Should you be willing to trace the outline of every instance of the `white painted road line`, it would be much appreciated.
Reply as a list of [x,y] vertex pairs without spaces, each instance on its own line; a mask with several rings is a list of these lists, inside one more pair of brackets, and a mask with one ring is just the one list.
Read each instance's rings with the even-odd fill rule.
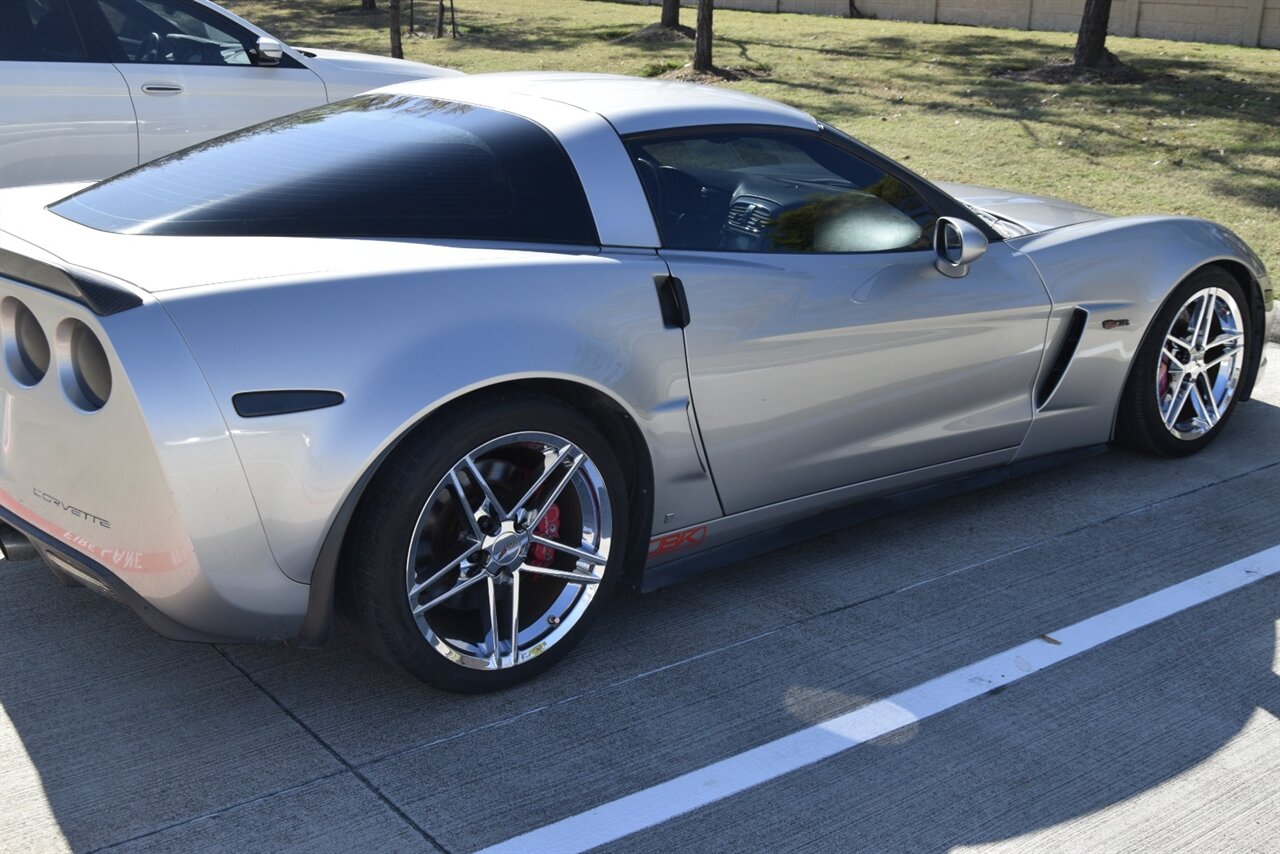
[[583,851],[618,839],[741,792],[947,710],[1146,626],[1280,572],[1280,545],[1066,627],[825,722],[487,848],[478,854],[559,854]]

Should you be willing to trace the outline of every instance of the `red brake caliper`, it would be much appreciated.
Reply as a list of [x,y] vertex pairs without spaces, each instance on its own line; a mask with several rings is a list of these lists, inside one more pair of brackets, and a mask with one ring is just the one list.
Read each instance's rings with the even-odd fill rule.
[[[560,512],[558,506],[553,504],[534,530],[536,535],[546,539],[554,540],[558,539],[560,524]],[[528,562],[534,565],[544,567],[551,567],[556,552],[551,547],[536,543],[530,548]]]

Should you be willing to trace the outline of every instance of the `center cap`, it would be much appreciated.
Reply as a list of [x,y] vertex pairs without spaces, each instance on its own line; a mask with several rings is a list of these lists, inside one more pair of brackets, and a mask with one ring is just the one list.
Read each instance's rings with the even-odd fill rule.
[[525,546],[524,538],[514,532],[500,534],[494,541],[490,549],[493,562],[499,566],[506,567],[520,561],[523,555]]

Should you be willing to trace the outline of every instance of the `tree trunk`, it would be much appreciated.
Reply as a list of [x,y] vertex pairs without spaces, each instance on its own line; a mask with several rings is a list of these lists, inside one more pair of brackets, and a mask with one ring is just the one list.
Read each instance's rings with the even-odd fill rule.
[[445,30],[445,0],[439,0],[438,11],[435,34],[435,38],[443,38]]
[[454,4],[454,0],[450,0],[450,11],[451,33],[452,38],[457,39],[459,34],[456,21],[456,10]]
[[1075,66],[1082,68],[1097,68],[1114,66],[1117,62],[1114,56],[1107,51],[1105,43],[1108,29],[1112,0],[1087,0],[1084,11],[1073,60]]
[[712,36],[713,0],[698,0],[696,27],[695,48],[693,62],[693,70],[701,72],[710,72],[712,68]]
[[376,0],[361,0],[361,10],[367,12],[377,11]]
[[401,16],[401,0],[388,0],[390,16],[390,36],[391,54],[393,58],[403,59],[404,55],[402,43]]
[[675,28],[679,26],[680,6],[680,0],[663,0],[660,23],[662,27]]

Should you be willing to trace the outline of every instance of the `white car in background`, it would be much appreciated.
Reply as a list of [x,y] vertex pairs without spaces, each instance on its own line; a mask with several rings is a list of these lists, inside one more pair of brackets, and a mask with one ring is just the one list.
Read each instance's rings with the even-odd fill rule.
[[455,76],[458,72],[430,65],[342,51],[292,48],[208,0],[0,0],[0,187],[63,181],[100,179],[208,139],[285,114],[335,101],[375,88],[418,78]]

